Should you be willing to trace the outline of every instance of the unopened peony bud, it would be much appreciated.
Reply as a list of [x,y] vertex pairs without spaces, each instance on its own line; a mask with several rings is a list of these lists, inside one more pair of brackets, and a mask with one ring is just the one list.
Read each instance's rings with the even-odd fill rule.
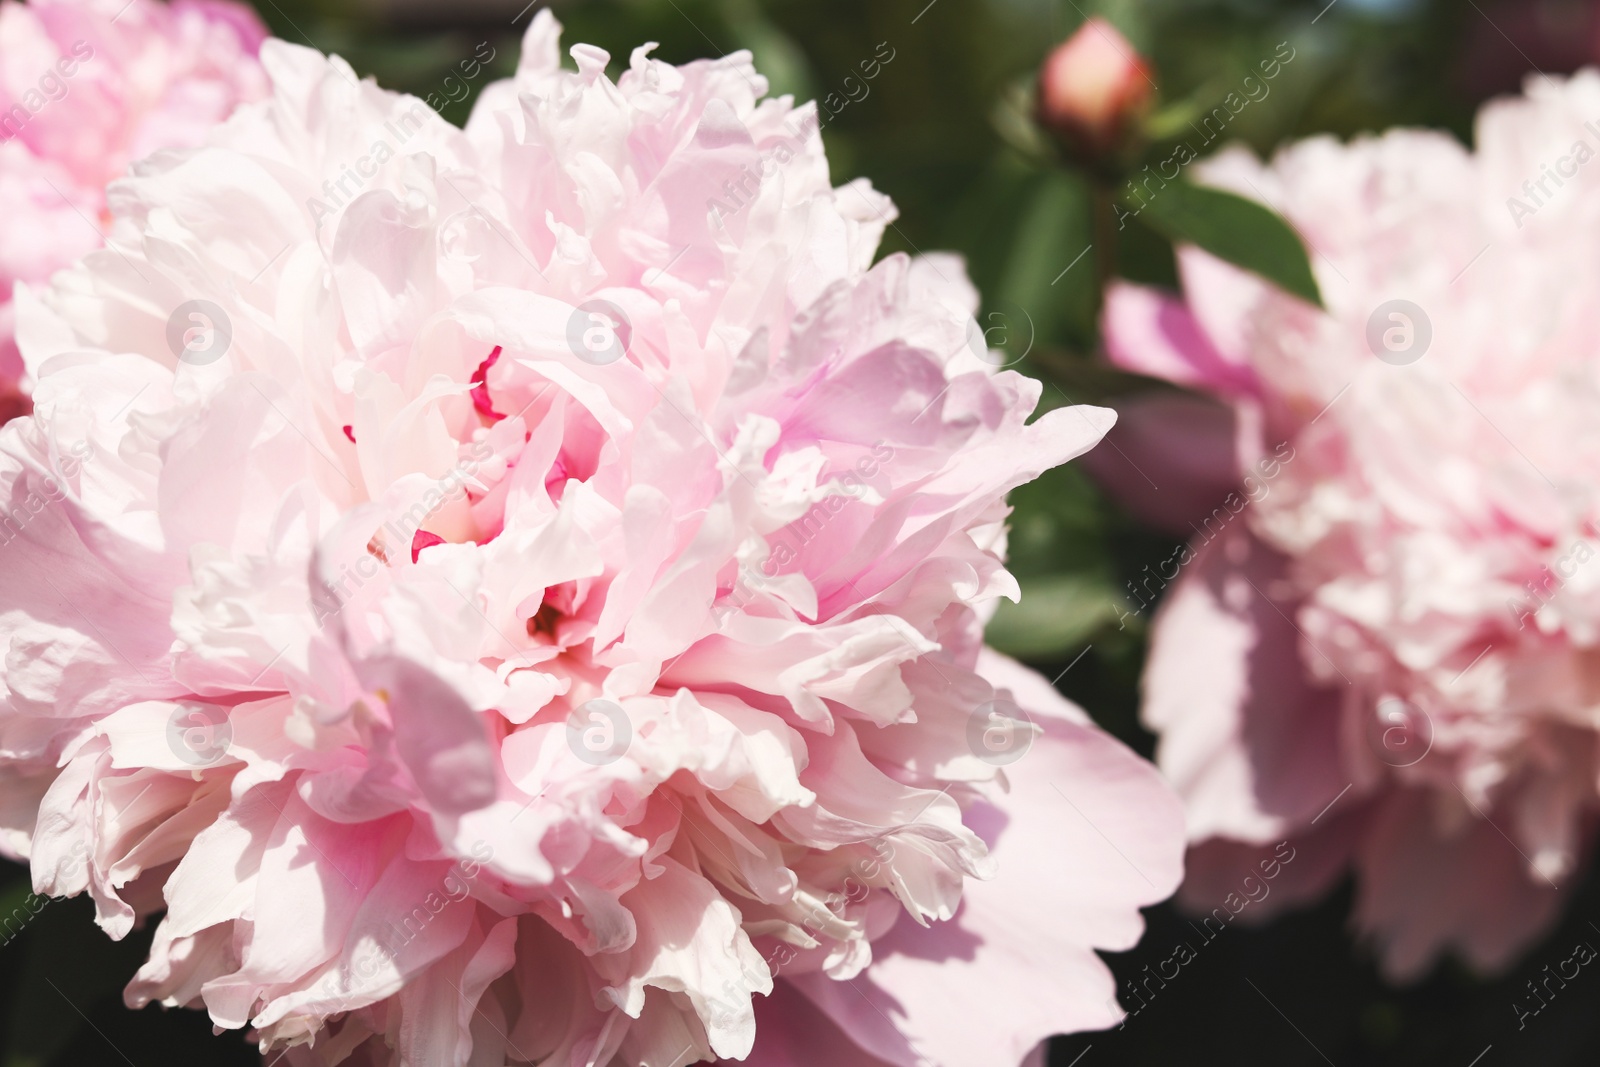
[[1122,150],[1153,97],[1154,88],[1149,76],[1149,68],[1130,43],[1106,20],[1092,17],[1049,55],[1040,71],[1037,98],[1037,118],[1055,137],[1069,155],[1085,163],[1102,162]]

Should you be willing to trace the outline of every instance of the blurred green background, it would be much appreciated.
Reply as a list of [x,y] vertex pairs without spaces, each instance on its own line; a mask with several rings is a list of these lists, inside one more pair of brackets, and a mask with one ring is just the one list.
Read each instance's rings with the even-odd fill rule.
[[[933,0],[577,0],[554,4],[570,42],[590,41],[611,51],[614,75],[641,41],[660,41],[659,56],[677,62],[749,48],[776,91],[808,100],[839,92],[864,58],[893,56],[823,131],[836,183],[866,175],[901,208],[883,251],[959,251],[984,295],[989,341],[1046,382],[1045,403],[1100,401],[1147,385],[1098,368],[1094,256],[1075,260],[1090,243],[1089,191],[1085,182],[1018,144],[1016,100],[1047,51],[1092,14],[1108,16],[1151,61],[1163,104],[1216,103],[1285,41],[1297,57],[1228,130],[1260,152],[1318,131],[1350,136],[1402,124],[1444,127],[1469,141],[1472,111],[1485,96],[1515,89],[1528,70],[1571,70],[1596,55],[1595,4],[1541,0],[1217,0]],[[1600,944],[1600,888],[1590,880],[1558,932],[1503,978],[1484,982],[1449,964],[1412,988],[1390,989],[1378,978],[1369,953],[1346,935],[1350,890],[1266,929],[1232,928],[1121,1030],[1058,1039],[1051,1056],[1055,1067],[1226,1063],[1555,1067],[1600,1061],[1599,978],[1582,979],[1519,1033],[1512,1004],[1526,981],[1587,937]],[[1174,552],[1172,539],[1144,528],[1113,504],[1075,463],[1014,494],[1013,562],[1027,595],[995,619],[990,640],[1044,670],[1066,693],[1145,755],[1153,746],[1135,719],[1146,614],[1119,628],[1123,583]],[[202,1013],[124,1010],[119,989],[142,960],[148,930],[114,946],[92,927],[86,901],[54,901],[20,931],[0,930],[0,1066],[260,1062],[240,1034],[213,1037]],[[444,116],[462,123],[478,88],[510,72],[535,5],[467,0],[357,4],[327,0],[257,0],[261,15],[278,36],[339,54],[386,86],[447,100]],[[1121,236],[1118,272],[1149,283],[1173,281],[1170,246],[1135,220]],[[1142,974],[1190,932],[1185,917],[1166,905],[1149,911],[1150,930],[1140,948],[1110,959],[1121,979]],[[24,871],[0,867],[0,917],[27,891]],[[466,83],[451,76],[485,42],[496,51],[488,74]]]

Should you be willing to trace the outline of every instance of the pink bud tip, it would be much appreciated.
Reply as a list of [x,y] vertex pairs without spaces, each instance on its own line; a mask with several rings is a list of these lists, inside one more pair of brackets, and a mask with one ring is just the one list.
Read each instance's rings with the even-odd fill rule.
[[1097,161],[1121,148],[1133,126],[1149,104],[1154,92],[1148,66],[1128,41],[1106,19],[1091,18],[1048,56],[1039,75],[1037,112],[1040,123],[1049,129],[1072,155]]

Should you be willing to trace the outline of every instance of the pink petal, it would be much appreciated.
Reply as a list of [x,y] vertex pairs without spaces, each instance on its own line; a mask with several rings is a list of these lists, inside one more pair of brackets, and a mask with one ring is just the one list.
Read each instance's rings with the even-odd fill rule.
[[845,1067],[890,1067],[891,1062],[871,1055],[854,1042],[834,1020],[788,982],[779,980],[771,995],[757,1002],[756,1018],[759,1037],[753,1051],[742,1063],[747,1067],[812,1067],[820,1063]]
[[1430,796],[1418,791],[1400,790],[1385,801],[1360,848],[1356,921],[1379,944],[1385,972],[1396,982],[1420,978],[1441,952],[1455,949],[1479,972],[1501,971],[1515,961],[1519,951],[1553,926],[1574,883],[1568,878],[1564,890],[1537,878],[1512,842],[1486,818],[1468,814],[1463,825],[1446,830],[1440,827],[1438,806]]
[[1111,495],[1141,521],[1187,538],[1239,485],[1239,467],[1235,444],[1235,417],[1229,408],[1209,398],[1166,391],[1151,391],[1113,400],[1119,418],[1102,446],[1083,455],[1082,464]]
[[1131,948],[1144,929],[1138,908],[1165,898],[1181,879],[1182,809],[1155,769],[1090,724],[1040,676],[993,652],[985,652],[980,665],[986,679],[1009,690],[1044,731],[1025,756],[1005,769],[1012,786],[1007,796],[968,810],[967,819],[991,845],[999,871],[993,880],[969,882],[955,920],[922,928],[904,919],[874,945],[874,964],[854,983],[837,983],[818,973],[793,981],[870,1052],[892,1063],[914,1067],[919,1053],[944,1067],[983,1067],[1022,1062],[1050,1034],[1108,1027],[1119,1020],[1112,975],[1094,951]]
[[1259,388],[1255,373],[1248,364],[1216,347],[1185,301],[1152,288],[1117,282],[1108,287],[1102,318],[1102,331],[1107,354],[1116,366],[1129,371],[1208,391],[1223,397],[1254,395]]
[[1339,763],[1339,691],[1313,687],[1302,668],[1300,637],[1291,621],[1296,605],[1273,601],[1284,576],[1284,559],[1260,543],[1245,527],[1245,518],[1232,516],[1226,526],[1208,524],[1196,557],[1181,570],[1156,619],[1144,682],[1144,722],[1162,735],[1157,762],[1187,802],[1190,840],[1221,836],[1259,843],[1279,840],[1311,819],[1350,783]]

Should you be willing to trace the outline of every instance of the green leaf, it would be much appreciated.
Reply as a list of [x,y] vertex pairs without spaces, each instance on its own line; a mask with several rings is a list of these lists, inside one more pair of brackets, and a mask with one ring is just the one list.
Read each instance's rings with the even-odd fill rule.
[[1026,585],[1030,576],[1066,573],[1092,573],[1111,585],[1116,572],[1111,550],[1113,530],[1108,526],[1110,515],[1102,495],[1078,464],[1071,464],[1045,472],[1039,479],[1013,490],[1009,498],[1013,511],[1009,521],[1008,568]]
[[990,112],[990,125],[1001,140],[1031,164],[1045,166],[1054,161],[1053,146],[1034,118],[1034,78],[1026,77],[1014,81],[1003,90]]
[[1258,275],[1321,308],[1323,302],[1304,246],[1298,235],[1282,217],[1260,203],[1229,193],[1183,181],[1173,181],[1153,190],[1146,201],[1125,195],[1123,204],[1145,222],[1175,242],[1192,243],[1215,256]]
[[[995,347],[1010,359],[1037,345],[1069,340],[1082,343],[1093,335],[1097,298],[1093,254],[1084,254],[1090,242],[1090,195],[1087,182],[1079,175],[1058,169],[1040,172],[1021,193],[1024,199],[1009,241],[1009,250],[997,283],[989,290],[985,311],[979,321]],[[1003,336],[1005,345],[994,343]]]
[[1125,608],[1108,582],[1094,575],[1078,573],[1040,576],[1022,580],[1023,594],[1019,604],[1003,600],[986,629],[985,641],[1001,652],[1021,659],[1038,660],[1081,648],[1103,627],[1117,622]]

